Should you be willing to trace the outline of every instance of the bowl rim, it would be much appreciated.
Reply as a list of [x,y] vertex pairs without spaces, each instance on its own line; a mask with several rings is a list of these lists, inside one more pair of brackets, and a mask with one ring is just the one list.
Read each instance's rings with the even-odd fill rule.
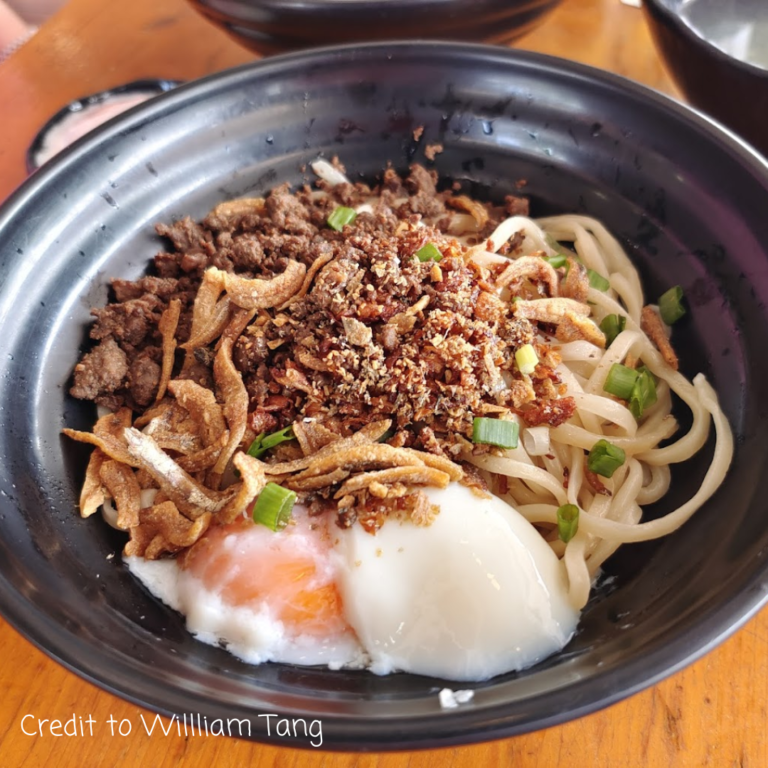
[[655,11],[661,16],[679,33],[694,44],[704,49],[711,56],[723,64],[732,66],[746,74],[768,80],[768,69],[737,58],[724,51],[709,40],[684,21],[680,15],[670,8],[668,0],[644,0],[643,5],[648,7],[644,12],[650,16]]
[[[456,745],[501,738],[553,726],[592,713],[653,685],[700,658],[743,625],[768,602],[768,566],[750,576],[747,586],[727,603],[698,618],[660,650],[631,661],[611,676],[595,674],[588,690],[579,682],[528,700],[527,715],[512,717],[504,704],[475,709],[465,708],[418,718],[400,716],[383,719],[326,716],[322,722],[328,729],[327,749],[363,751],[417,749]],[[669,112],[729,150],[768,189],[768,161],[740,137],[707,116],[667,96],[621,76],[586,65],[539,53],[475,44],[405,41],[332,46],[287,54],[252,62],[193,81],[129,109],[75,142],[28,179],[0,207],[0,232],[32,198],[67,173],[69,169],[93,150],[131,127],[201,98],[224,81],[231,85],[257,74],[357,55],[406,55],[412,50],[430,49],[505,66],[526,66],[616,89],[659,110]],[[92,654],[83,651],[81,638],[63,631],[40,608],[7,585],[0,572],[0,611],[7,621],[47,655],[81,677],[125,700],[168,716],[189,710],[180,694],[164,689],[160,683],[136,680],[131,668],[105,664],[93,672]],[[219,700],[201,696],[196,703],[221,707]],[[360,728],[366,728],[365,738],[361,740]],[[291,746],[310,748],[297,742]]]
[[[378,8],[369,0],[343,0],[343,7],[340,7],[339,0],[256,0],[256,2],[246,2],[245,5],[273,12],[290,12],[294,14],[310,15],[324,8],[338,12],[342,11],[356,14],[361,13],[367,15],[384,9]],[[383,4],[400,12],[417,11],[421,13],[432,7],[439,8],[449,7],[453,5],[469,5],[476,0],[378,0]],[[562,0],[485,0],[499,7],[520,4],[526,6],[562,2]],[[218,5],[217,0],[190,0],[196,5],[213,8]]]

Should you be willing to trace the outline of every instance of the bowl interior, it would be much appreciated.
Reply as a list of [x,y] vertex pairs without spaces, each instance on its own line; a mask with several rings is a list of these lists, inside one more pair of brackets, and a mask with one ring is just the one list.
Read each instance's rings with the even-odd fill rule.
[[759,0],[656,0],[662,5],[678,16],[693,32],[733,58],[748,64],[768,70],[768,4]]
[[[9,620],[52,655],[93,682],[162,712],[247,720],[252,738],[268,738],[262,713],[287,713],[322,718],[325,748],[404,749],[499,737],[576,717],[640,689],[701,654],[747,618],[766,599],[768,515],[759,484],[768,469],[766,349],[768,345],[768,217],[768,169],[758,157],[685,108],[621,79],[547,57],[478,47],[419,43],[327,50],[269,60],[181,87],[117,119],[43,169],[5,206],[0,219],[0,409],[2,413],[0,481],[0,607]],[[500,199],[525,178],[534,216],[574,210],[601,218],[635,257],[650,299],[675,283],[683,286],[692,311],[674,334],[685,374],[707,374],[737,435],[736,459],[724,486],[690,523],[662,541],[625,547],[606,566],[613,579],[587,606],[577,635],[563,652],[530,670],[477,684],[474,704],[457,711],[440,711],[437,697],[442,681],[401,674],[388,677],[271,664],[250,668],[222,650],[198,643],[186,633],[182,618],[149,597],[120,564],[121,537],[97,520],[80,520],[74,511],[88,451],[61,438],[61,427],[89,428],[95,409],[66,396],[73,366],[86,342],[90,308],[105,303],[109,277],[138,277],[161,246],[152,224],[188,215],[200,217],[222,199],[262,193],[282,181],[303,182],[311,159],[339,155],[353,178],[374,179],[389,162],[402,171],[436,142],[444,147],[433,163],[445,180],[458,180],[470,194]],[[669,511],[697,490],[711,454],[710,445],[702,455],[673,471],[673,490],[648,515]]]

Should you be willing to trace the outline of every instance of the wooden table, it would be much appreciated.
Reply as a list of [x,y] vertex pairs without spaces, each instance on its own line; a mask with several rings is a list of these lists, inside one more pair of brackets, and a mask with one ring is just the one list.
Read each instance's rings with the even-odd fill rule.
[[[329,755],[321,752],[281,749],[209,736],[146,735],[141,727],[142,710],[101,691],[55,664],[0,620],[0,766],[12,768],[43,766],[121,766],[238,767],[246,765],[310,768],[317,766],[400,768],[407,766],[446,766],[514,765],[518,768],[596,768],[695,766],[754,768],[768,766],[765,732],[768,700],[768,611],[764,611],[713,653],[659,685],[595,715],[546,731],[478,746],[418,753],[381,755]],[[141,77],[190,79],[250,60],[254,57],[195,15],[182,0],[134,0],[119,4],[108,0],[70,0],[69,4],[0,69],[0,201],[25,178],[24,151],[34,133],[51,114],[71,99]],[[668,93],[676,93],[652,46],[640,12],[613,0],[568,0],[538,29],[518,42],[519,47],[564,56],[622,74]],[[49,720],[91,715],[97,725],[93,737],[28,736],[20,726],[26,714]],[[110,737],[107,724],[109,716],[132,723],[132,735]]]

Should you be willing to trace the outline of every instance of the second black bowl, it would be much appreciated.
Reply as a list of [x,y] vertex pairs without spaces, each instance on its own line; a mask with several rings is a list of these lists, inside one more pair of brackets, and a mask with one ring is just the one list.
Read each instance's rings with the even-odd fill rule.
[[191,4],[202,14],[248,48],[265,54],[336,43],[378,41],[404,38],[441,39],[474,42],[504,43],[522,35],[533,27],[562,0],[301,0],[190,0]]

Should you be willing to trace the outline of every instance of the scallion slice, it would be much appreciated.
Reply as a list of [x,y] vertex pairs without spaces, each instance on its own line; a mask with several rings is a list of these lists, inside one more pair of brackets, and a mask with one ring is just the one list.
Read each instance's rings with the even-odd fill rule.
[[569,542],[576,534],[578,530],[579,518],[579,509],[576,505],[570,504],[566,504],[557,509],[557,517],[558,535],[561,541],[565,543]]
[[607,291],[610,287],[609,280],[597,272],[589,268],[587,271],[590,286],[600,291]]
[[260,493],[253,507],[253,518],[254,522],[264,525],[274,531],[280,530],[286,527],[290,520],[293,506],[297,498],[297,494],[272,482],[268,482]]
[[615,362],[610,369],[603,388],[607,393],[624,400],[629,400],[632,394],[634,386],[639,374],[635,370],[621,364]]
[[328,216],[327,223],[329,227],[337,231],[342,231],[345,225],[353,223],[358,215],[353,208],[343,206],[339,206]]
[[269,450],[284,442],[296,439],[291,425],[277,432],[266,435],[263,433],[256,437],[249,447],[247,453],[255,458],[259,458]]
[[522,374],[529,375],[533,373],[539,361],[537,354],[531,344],[526,344],[515,351],[515,359],[519,369]]
[[659,299],[659,309],[662,320],[668,325],[672,325],[687,313],[682,304],[683,292],[681,286],[677,285],[666,291]]
[[556,255],[546,258],[546,260],[553,268],[557,269],[566,266],[567,262],[567,256],[562,253],[557,253]]
[[378,440],[379,443],[385,443],[393,437],[396,433],[396,429],[387,429],[384,433]]
[[443,258],[442,254],[438,248],[434,243],[429,242],[418,250],[415,255],[422,262],[433,261],[438,262]]
[[640,419],[645,409],[657,402],[656,382],[654,377],[647,368],[644,366],[638,370],[638,376],[631,395],[629,403],[629,408],[635,419]]
[[609,347],[620,333],[624,331],[626,326],[626,315],[610,314],[603,318],[599,326],[606,338],[606,347]]
[[618,468],[624,464],[626,457],[624,450],[603,439],[595,443],[588,455],[588,467],[590,471],[607,478],[610,478]]
[[477,444],[489,444],[507,449],[518,448],[519,426],[517,422],[483,417],[475,417],[473,423],[473,442]]

